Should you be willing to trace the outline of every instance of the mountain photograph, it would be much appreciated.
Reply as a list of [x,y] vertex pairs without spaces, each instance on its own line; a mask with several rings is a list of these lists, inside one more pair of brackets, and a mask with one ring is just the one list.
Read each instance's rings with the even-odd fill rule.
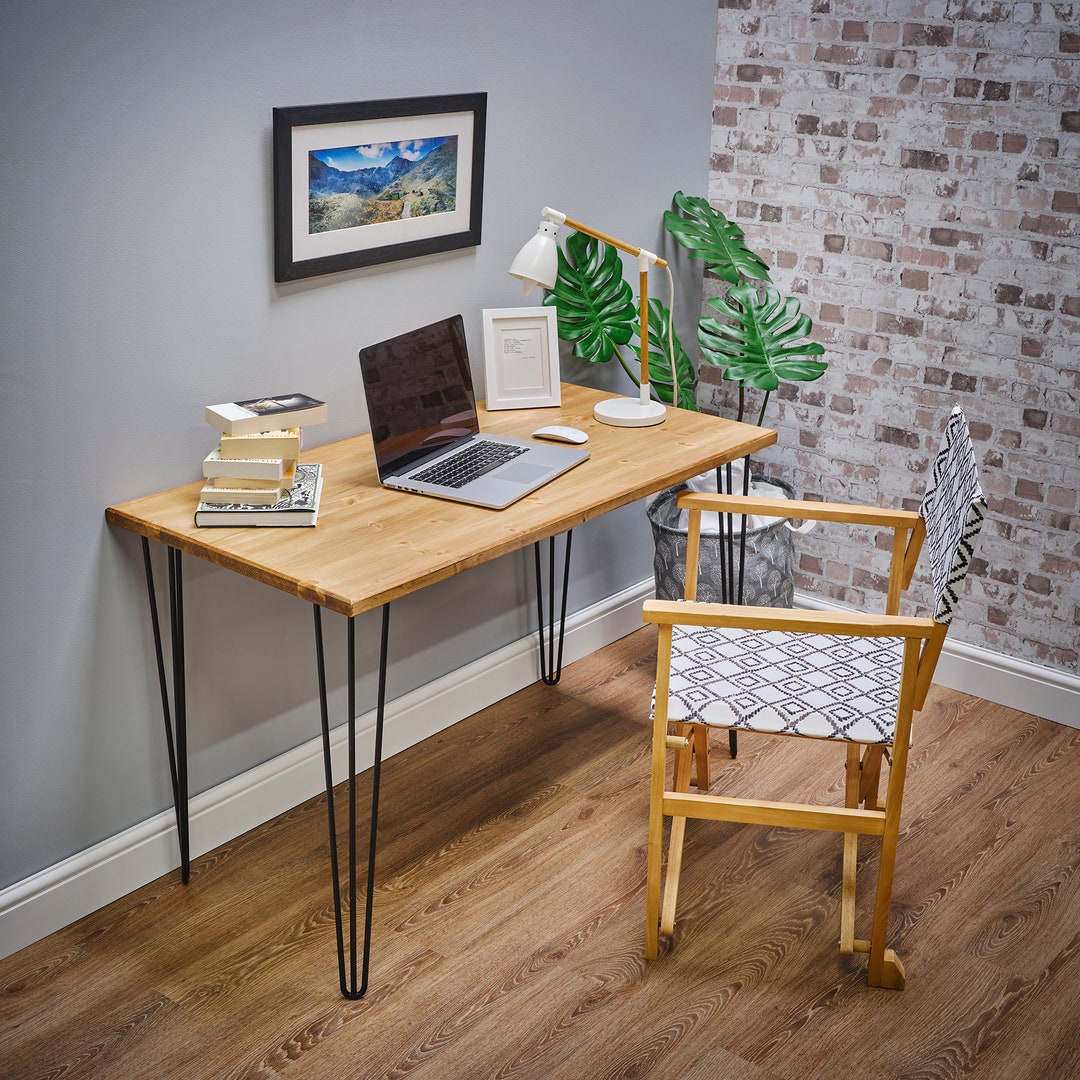
[[457,136],[309,151],[309,235],[453,211],[456,207]]

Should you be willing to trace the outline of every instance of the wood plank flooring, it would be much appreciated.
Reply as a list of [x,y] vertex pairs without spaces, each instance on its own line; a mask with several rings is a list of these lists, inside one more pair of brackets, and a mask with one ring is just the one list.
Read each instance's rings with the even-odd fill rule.
[[[642,957],[650,699],[655,635],[649,627],[567,668],[558,687],[535,685],[385,763],[371,983],[366,999],[348,1003],[338,993],[323,799],[314,799],[195,862],[190,888],[172,873],[0,963],[0,1078],[292,1078],[458,1080],[497,1078],[768,1080],[964,1077],[1049,1080],[1080,1074],[1080,732],[936,687],[917,722],[898,859],[891,937],[909,975],[904,992],[867,989],[864,959],[838,953],[841,840],[833,835],[691,821],[674,943],[651,965]],[[841,799],[843,750],[810,742],[743,736],[734,763],[714,735],[714,786],[776,795],[794,780],[816,799]],[[865,931],[877,845],[863,841],[861,927]]]

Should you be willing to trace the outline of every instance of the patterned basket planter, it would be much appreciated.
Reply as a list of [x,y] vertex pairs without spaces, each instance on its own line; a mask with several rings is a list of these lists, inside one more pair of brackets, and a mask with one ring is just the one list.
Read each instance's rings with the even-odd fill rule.
[[[743,603],[756,606],[793,607],[795,558],[793,530],[787,527],[788,518],[779,518],[765,526],[748,529],[746,535],[746,567],[743,579]],[[684,590],[687,531],[680,527],[676,498],[686,488],[684,484],[662,492],[649,507],[647,512],[654,536],[654,573],[657,599],[666,600],[682,599]],[[703,532],[701,537],[697,599],[706,602],[722,602],[724,595],[721,571],[722,563],[719,536]],[[796,498],[794,489],[782,481],[753,476],[754,483],[765,483],[781,489],[788,498]],[[734,558],[734,580],[737,587],[740,564],[740,541],[737,531],[733,539]]]

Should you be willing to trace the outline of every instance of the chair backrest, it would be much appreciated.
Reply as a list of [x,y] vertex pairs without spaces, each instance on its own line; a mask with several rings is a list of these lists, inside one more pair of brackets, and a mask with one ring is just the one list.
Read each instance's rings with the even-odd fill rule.
[[967,422],[961,407],[957,404],[952,410],[920,509],[924,521],[935,597],[934,620],[947,626],[957,603],[959,589],[971,562],[976,541],[985,517],[986,503],[978,477],[978,468]]

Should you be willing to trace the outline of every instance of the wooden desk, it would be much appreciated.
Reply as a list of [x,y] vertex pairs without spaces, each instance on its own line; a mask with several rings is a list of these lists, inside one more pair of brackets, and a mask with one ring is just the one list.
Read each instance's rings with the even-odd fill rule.
[[540,410],[480,411],[481,428],[486,432],[527,438],[540,425],[566,424],[589,433],[589,460],[506,509],[497,511],[384,489],[378,483],[370,437],[367,433],[304,451],[303,459],[323,463],[325,481],[316,528],[196,528],[192,520],[201,481],[108,507],[105,518],[111,524],[260,581],[334,612],[353,616],[599,516],[717,465],[774,443],[775,431],[672,408],[663,424],[653,428],[631,429],[601,425],[592,419],[592,404],[612,395],[564,383],[561,408]]
[[[479,411],[482,431],[527,438],[538,426],[563,423],[587,431],[590,459],[501,512],[382,488],[378,482],[370,436],[365,434],[306,450],[303,459],[323,463],[324,485],[316,528],[196,528],[193,521],[201,481],[108,507],[107,522],[142,536],[164,716],[172,769],[183,880],[189,880],[182,552],[265,583],[313,604],[314,612],[341,988],[346,997],[362,997],[367,983],[389,612],[392,600],[502,555],[569,531],[579,524],[776,441],[775,431],[672,408],[662,425],[639,429],[609,427],[592,420],[593,404],[612,395],[564,383],[559,409]],[[348,618],[350,807],[355,809],[355,616],[377,607],[383,610],[362,984],[357,987],[355,905],[350,903],[350,979],[346,977],[333,799],[321,615],[324,608]],[[168,547],[172,676],[171,706],[148,543],[152,539]],[[350,812],[348,895],[355,898],[355,812]],[[540,623],[543,668],[543,614]]]

